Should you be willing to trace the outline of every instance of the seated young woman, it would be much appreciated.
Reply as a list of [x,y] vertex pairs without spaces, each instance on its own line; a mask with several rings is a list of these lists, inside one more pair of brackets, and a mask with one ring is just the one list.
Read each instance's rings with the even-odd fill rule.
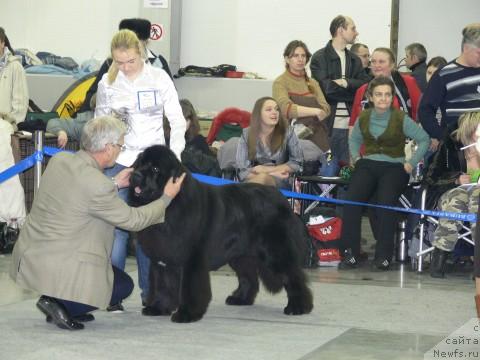
[[[186,123],[185,142],[185,147],[181,155],[182,163],[192,172],[211,176],[220,177],[221,175],[221,170],[215,155],[211,152],[204,136],[200,132],[200,125],[198,117],[193,104],[187,99],[180,99],[179,101]],[[164,117],[163,124],[166,142],[169,145],[170,133],[170,127],[167,119]]]
[[292,128],[288,126],[287,122],[281,115],[278,104],[272,97],[262,97],[256,101],[252,113],[250,126],[244,129],[238,144],[236,158],[236,165],[240,181],[245,181],[285,188],[289,186],[289,175],[302,169],[303,155],[298,139]]
[[[370,108],[362,112],[352,130],[349,141],[350,152],[355,166],[350,182],[345,200],[364,202],[370,201],[375,196],[375,202],[382,205],[397,206],[399,197],[406,187],[409,180],[409,175],[416,165],[423,157],[428,148],[430,140],[426,132],[404,112],[392,107],[392,103],[395,92],[395,86],[391,78],[380,76],[370,81],[367,91]],[[343,226],[341,241],[345,254],[343,261],[339,264],[339,268],[354,268],[358,266],[360,243],[362,206],[344,205]],[[386,271],[390,266],[392,258],[397,217],[395,212],[383,209],[377,209],[378,224],[374,263],[375,268]],[[405,138],[410,138],[416,141],[419,147],[410,160],[406,161],[405,156]],[[360,158],[360,148],[363,144],[365,148],[364,156]]]

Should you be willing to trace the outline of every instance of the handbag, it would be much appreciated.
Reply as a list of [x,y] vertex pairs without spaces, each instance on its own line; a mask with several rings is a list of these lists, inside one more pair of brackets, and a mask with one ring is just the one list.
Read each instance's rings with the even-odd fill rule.
[[15,221],[10,224],[4,222],[0,222],[0,254],[7,254],[12,252],[15,243],[18,238],[19,233],[19,229]]
[[313,240],[316,249],[318,260],[318,266],[337,266],[341,260],[339,248],[340,246],[340,240],[342,228],[342,219],[338,217],[333,217],[324,222],[317,224],[307,224],[308,231]]

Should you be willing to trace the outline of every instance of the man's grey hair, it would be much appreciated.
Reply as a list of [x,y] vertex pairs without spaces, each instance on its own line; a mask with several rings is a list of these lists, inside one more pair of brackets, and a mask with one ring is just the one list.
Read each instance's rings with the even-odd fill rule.
[[427,57],[427,52],[425,46],[420,43],[413,43],[405,47],[405,51],[408,55],[412,56],[415,55],[418,59],[419,63],[420,62],[426,61]]
[[350,51],[356,54],[357,54],[361,47],[362,48],[366,48],[367,50],[369,49],[368,46],[362,43],[355,43],[350,47]]
[[466,44],[472,45],[476,47],[480,47],[480,23],[474,23],[467,25],[462,31],[462,37],[463,35],[461,46],[463,52],[463,46]]
[[93,153],[99,152],[103,150],[107,144],[116,144],[119,140],[126,132],[126,126],[122,121],[112,116],[104,116],[90,119],[85,125],[82,132],[80,147],[84,150]]

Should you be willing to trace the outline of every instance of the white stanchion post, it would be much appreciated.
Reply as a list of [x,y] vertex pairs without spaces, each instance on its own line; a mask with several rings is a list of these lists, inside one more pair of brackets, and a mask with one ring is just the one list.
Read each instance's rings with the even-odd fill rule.
[[[41,160],[37,160],[34,167],[34,196],[36,196],[38,189],[40,185],[40,181],[42,172],[42,165],[43,161]],[[34,138],[35,150],[36,154],[38,152],[43,153],[43,139],[44,133],[45,132],[36,130],[34,134]]]
[[[418,263],[417,272],[420,273],[423,271],[423,250],[424,234],[426,217],[423,213],[420,218],[419,235],[419,250]],[[425,210],[426,198],[427,193],[426,189],[424,189],[421,194],[421,201],[422,207],[421,205],[422,210]]]

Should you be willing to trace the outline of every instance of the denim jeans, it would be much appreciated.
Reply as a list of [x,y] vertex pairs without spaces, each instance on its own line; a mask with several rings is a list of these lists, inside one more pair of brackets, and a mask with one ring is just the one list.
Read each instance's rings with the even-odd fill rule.
[[[110,302],[110,305],[114,305],[119,303],[131,294],[133,290],[134,286],[133,282],[129,275],[123,271],[119,269],[112,265],[114,276],[114,281],[112,295]],[[70,316],[77,316],[85,314],[97,309],[99,309],[90,305],[80,303],[67,300],[59,299],[55,299],[64,306]]]
[[[128,231],[115,228],[114,241],[111,258],[112,265],[124,271],[126,261],[129,235]],[[141,297],[144,302],[148,294],[149,284],[149,276],[150,260],[144,253],[138,243],[136,249],[136,255],[138,271],[138,281],[141,292]],[[104,170],[104,174],[109,177],[113,177],[126,167],[117,163],[112,167]],[[119,189],[118,196],[127,203],[128,200],[128,188]]]

